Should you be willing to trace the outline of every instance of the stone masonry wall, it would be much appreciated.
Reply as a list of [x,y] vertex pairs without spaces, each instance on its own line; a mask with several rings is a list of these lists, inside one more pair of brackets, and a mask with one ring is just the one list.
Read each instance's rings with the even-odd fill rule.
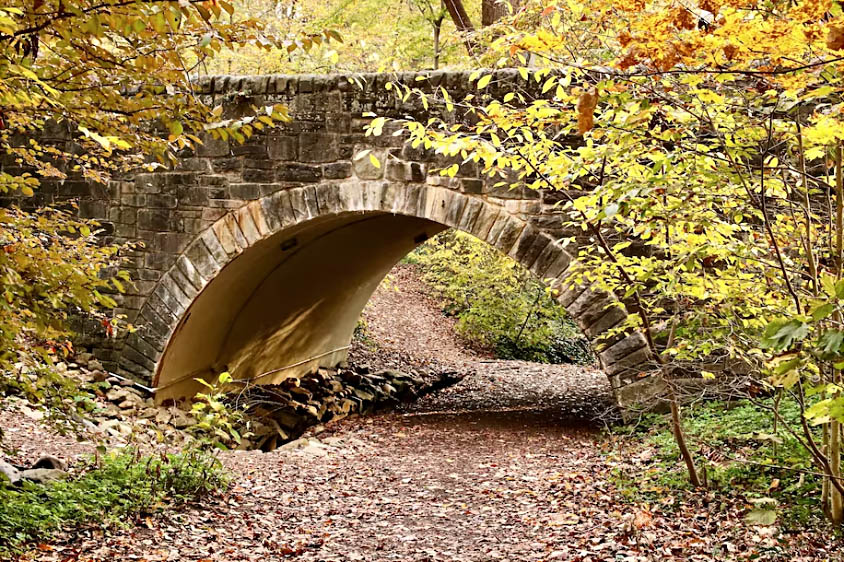
[[[157,291],[163,276],[185,257],[188,247],[220,220],[230,215],[235,223],[248,204],[283,191],[335,182],[385,182],[397,189],[424,186],[443,188],[500,209],[543,235],[544,245],[562,235],[559,194],[521,188],[510,190],[483,176],[475,163],[462,163],[455,178],[440,176],[436,171],[452,163],[415,149],[386,129],[380,137],[365,136],[364,131],[373,114],[390,118],[423,117],[427,112],[414,96],[403,102],[383,86],[390,80],[431,91],[441,86],[456,100],[476,89],[465,72],[431,72],[423,74],[334,76],[226,76],[203,79],[201,87],[215,104],[223,103],[227,116],[242,115],[249,107],[280,103],[288,105],[293,121],[255,135],[243,144],[209,140],[193,154],[185,154],[177,168],[113,179],[107,187],[68,180],[48,197],[79,199],[82,215],[102,221],[111,239],[118,241],[141,241],[145,245],[133,253],[127,266],[135,281],[135,289],[118,297],[119,311],[131,322],[168,334],[176,314]],[[144,340],[104,342],[95,329],[88,341],[106,368],[139,378],[147,378],[161,352],[161,341],[151,346]],[[578,291],[564,291],[560,298],[580,319],[585,332],[594,339],[625,316],[617,306],[606,310],[607,297],[580,287]],[[601,358],[617,386],[636,377],[647,359],[643,339],[638,333],[612,342]],[[523,84],[516,71],[497,71],[486,92],[499,97]],[[520,261],[534,264],[545,246],[536,245],[533,250],[521,249]],[[234,238],[253,238],[249,224],[230,229]],[[370,163],[363,151],[370,150],[383,163],[379,169]],[[441,117],[453,120],[470,118],[454,111]],[[153,311],[139,316],[141,309]],[[244,248],[253,240],[243,240]]]

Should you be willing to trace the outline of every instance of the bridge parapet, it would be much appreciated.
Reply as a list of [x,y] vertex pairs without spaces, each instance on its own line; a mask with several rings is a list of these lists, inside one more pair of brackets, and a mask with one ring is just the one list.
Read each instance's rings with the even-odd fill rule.
[[[116,239],[144,242],[127,264],[136,286],[119,298],[120,312],[141,329],[125,340],[107,342],[95,337],[88,342],[109,369],[159,386],[238,365],[250,377],[296,362],[312,367],[342,360],[343,353],[327,353],[348,343],[358,314],[379,280],[402,255],[444,226],[464,229],[495,246],[559,287],[572,258],[557,241],[562,233],[558,193],[497,185],[501,180],[487,177],[474,162],[451,161],[411,146],[402,135],[366,136],[371,113],[386,118],[422,117],[431,112],[414,95],[403,100],[384,88],[388,81],[431,92],[442,86],[454,100],[476,90],[467,72],[428,72],[385,75],[210,77],[200,80],[200,92],[224,108],[224,116],[238,117],[249,107],[279,103],[289,106],[292,121],[256,133],[243,143],[208,139],[195,152],[184,154],[175,168],[116,177],[107,188],[74,182],[58,190],[58,197],[79,197],[82,214],[102,221]],[[624,306],[609,306],[614,299],[585,287],[562,290],[559,298],[595,344],[625,317]],[[648,355],[640,333],[602,342],[601,362],[617,389],[637,379],[648,367]],[[377,246],[359,250],[337,239],[347,256],[327,256],[325,265],[301,257],[306,245],[343,231]],[[323,287],[347,295],[330,305],[311,293],[303,277],[348,275],[356,290],[328,284]],[[485,92],[497,97],[525,86],[515,70],[496,71]],[[269,284],[323,308],[317,313],[275,301]],[[245,320],[260,299],[268,299],[273,321]],[[198,351],[196,361],[183,349],[203,343],[220,351]],[[266,249],[292,243],[298,243],[295,252],[271,252]],[[438,116],[455,121],[472,117],[458,110]],[[276,274],[299,258],[302,270]],[[440,175],[439,170],[458,163],[455,177]],[[307,317],[311,327],[293,334],[294,316],[300,327]],[[220,329],[197,329],[200,323],[219,323]],[[208,295],[225,300],[216,311]],[[264,358],[258,361],[246,359],[244,349]],[[263,277],[250,283],[233,276],[237,275]],[[390,221],[381,215],[405,216],[405,221]],[[278,357],[257,351],[272,348]],[[334,327],[326,317],[342,318]],[[250,334],[244,323],[258,326]],[[388,238],[404,236],[400,244]],[[382,251],[384,259],[370,255]]]

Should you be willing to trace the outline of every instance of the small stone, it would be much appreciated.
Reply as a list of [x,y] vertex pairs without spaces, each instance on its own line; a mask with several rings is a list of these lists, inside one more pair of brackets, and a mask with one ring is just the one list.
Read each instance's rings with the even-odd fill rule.
[[90,361],[93,359],[93,355],[90,353],[84,352],[86,353],[80,353],[76,355],[75,359],[77,364],[86,367],[88,366]]
[[93,359],[91,359],[87,364],[88,369],[91,371],[96,371],[98,370],[103,371],[105,370],[102,364],[99,360]]
[[140,411],[139,416],[143,419],[151,419],[155,418],[158,414],[158,409],[154,408],[146,408]]
[[283,451],[288,450],[293,450],[302,448],[306,447],[309,443],[309,439],[305,438],[301,438],[290,442],[279,448]]
[[95,382],[104,382],[109,378],[106,372],[102,370],[96,370],[89,373],[90,379]]
[[172,417],[171,413],[167,409],[163,408],[159,408],[155,417],[155,422],[161,424],[165,424],[169,423]]
[[138,397],[133,397],[133,395],[129,395],[125,400],[121,401],[117,406],[123,410],[135,409],[139,406],[143,404]]
[[113,388],[106,393],[106,397],[108,401],[115,402],[122,402],[126,398],[127,394],[126,390],[123,388]]
[[191,416],[181,411],[176,411],[173,416],[171,423],[175,428],[180,430],[185,429],[195,424],[195,419]]

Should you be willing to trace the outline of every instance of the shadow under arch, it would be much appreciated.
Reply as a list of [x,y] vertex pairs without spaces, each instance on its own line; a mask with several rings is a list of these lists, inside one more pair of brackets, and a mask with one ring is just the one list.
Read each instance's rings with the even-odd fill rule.
[[[401,258],[433,235],[449,227],[462,230],[504,252],[560,291],[558,298],[596,348],[604,333],[627,317],[624,308],[610,295],[585,287],[562,284],[573,258],[554,238],[487,199],[435,186],[384,181],[351,180],[283,189],[228,213],[203,232],[176,261],[141,308],[143,328],[127,339],[126,345],[148,360],[157,400],[190,396],[199,388],[194,377],[208,377],[227,369],[238,379],[253,379],[268,384],[324,366],[331,367],[344,360],[358,317],[381,280]],[[616,389],[626,374],[646,369],[649,357],[643,335],[637,331],[604,343],[596,354]]]

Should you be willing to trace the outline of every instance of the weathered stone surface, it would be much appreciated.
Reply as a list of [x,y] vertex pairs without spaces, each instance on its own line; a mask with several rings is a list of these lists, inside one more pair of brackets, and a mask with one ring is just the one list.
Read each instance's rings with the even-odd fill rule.
[[20,479],[43,484],[58,480],[64,479],[68,474],[62,470],[47,468],[36,468],[25,470],[20,472]]
[[634,332],[619,341],[600,353],[600,358],[604,365],[610,365],[615,364],[637,351],[646,347],[647,343],[644,336],[638,332]]
[[[359,151],[353,157],[352,162],[355,176],[364,180],[374,180],[382,178],[384,174],[384,156],[383,152],[369,151]],[[380,165],[376,166],[371,160],[371,156],[378,160]]]
[[[413,147],[390,120],[423,115],[425,110],[415,96],[402,100],[383,89],[387,76],[367,75],[362,90],[351,86],[347,76],[301,76],[225,77],[203,78],[201,86],[224,102],[226,117],[238,118],[248,113],[251,104],[287,104],[293,120],[254,133],[243,145],[206,137],[194,154],[187,154],[174,169],[137,173],[115,178],[106,189],[71,178],[55,190],[60,197],[80,197],[80,213],[102,219],[109,235],[145,243],[131,265],[137,279],[136,292],[119,297],[120,311],[138,322],[141,340],[113,342],[110,361],[135,376],[150,377],[176,328],[185,318],[196,299],[213,292],[221,299],[243,298],[237,291],[251,291],[260,280],[224,283],[226,290],[214,292],[221,271],[239,270],[257,255],[299,256],[306,264],[323,258],[302,255],[313,241],[308,230],[327,223],[326,232],[342,231],[344,220],[364,221],[388,215],[414,216],[410,242],[418,243],[445,225],[461,229],[497,247],[559,290],[558,301],[569,309],[596,344],[605,331],[623,320],[626,312],[579,287],[572,289],[563,282],[578,251],[576,243],[565,249],[560,241],[562,212],[554,205],[564,199],[560,193],[530,190],[514,175],[487,177],[478,162],[464,161],[462,155],[441,156],[421,146]],[[420,83],[412,72],[388,77],[415,88],[445,87],[454,100],[477,91],[466,72],[427,72]],[[619,346],[627,338],[610,339],[605,363],[624,380],[640,348]],[[502,96],[517,84],[541,98],[541,84],[523,84],[515,72],[496,71],[491,96]],[[389,119],[381,135],[366,135],[371,112]],[[459,111],[448,112],[433,105],[427,112],[451,122],[472,118]],[[382,232],[377,245],[369,249],[374,260],[394,239]],[[336,271],[338,286],[358,264]],[[258,276],[270,274],[269,264]],[[306,338],[330,340],[310,334]]]

